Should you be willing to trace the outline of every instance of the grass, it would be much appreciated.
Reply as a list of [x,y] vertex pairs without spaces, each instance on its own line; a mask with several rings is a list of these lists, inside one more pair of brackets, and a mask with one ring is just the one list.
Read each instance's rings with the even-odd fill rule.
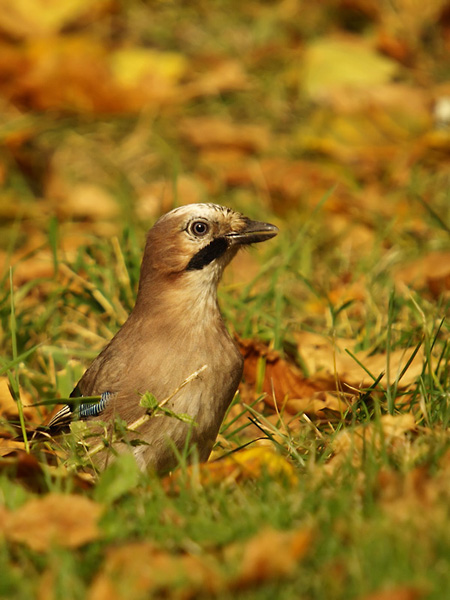
[[[384,124],[393,141],[387,153],[368,137],[363,154],[334,152],[332,109],[316,105],[303,91],[297,65],[303,44],[341,28],[363,37],[379,24],[371,14],[358,15],[346,8],[304,6],[302,20],[292,19],[293,3],[280,3],[280,12],[263,3],[247,3],[238,9],[224,0],[214,8],[197,1],[195,10],[164,2],[149,9],[145,3],[127,3],[112,19],[130,42],[186,54],[194,73],[213,70],[218,58],[238,60],[248,77],[245,89],[208,95],[126,118],[27,109],[0,130],[4,137],[0,234],[0,377],[8,378],[20,428],[43,419],[45,406],[22,415],[22,404],[67,397],[90,362],[122,324],[134,303],[145,231],[157,215],[181,200],[211,201],[231,206],[255,218],[277,223],[281,235],[236,258],[220,289],[221,309],[232,332],[243,338],[262,341],[300,368],[308,382],[317,382],[318,374],[296,341],[300,332],[312,332],[336,344],[345,338],[347,352],[368,376],[368,384],[354,393],[351,404],[340,413],[278,414],[260,400],[269,361],[260,355],[253,387],[241,390],[223,425],[216,452],[228,457],[211,465],[219,472],[208,481],[200,465],[188,469],[184,453],[171,481],[138,472],[128,457],[123,457],[92,481],[79,474],[80,458],[72,438],[66,442],[73,455],[67,465],[60,445],[29,458],[19,455],[0,460],[0,528],[32,500],[61,494],[71,499],[86,498],[104,507],[97,536],[72,548],[51,543],[42,552],[9,531],[0,540],[0,596],[12,600],[36,597],[97,600],[106,596],[103,576],[117,584],[117,599],[153,597],[286,598],[363,600],[377,592],[391,598],[440,600],[449,586],[449,371],[448,272],[437,276],[428,258],[449,249],[448,169],[444,142],[390,127],[391,113]],[[252,154],[241,153],[229,168],[229,149],[217,155],[187,142],[178,127],[183,119],[207,115],[268,127],[270,147]],[[438,83],[443,49],[414,34],[409,67],[402,64],[399,79],[423,90],[422,72]],[[95,203],[105,212],[78,212],[71,192],[85,182],[101,191]],[[302,137],[306,123],[329,122],[330,133],[316,149]],[[296,556],[290,541],[280,542],[274,533],[306,532],[310,537],[303,557]],[[398,351],[421,356],[421,372],[404,388],[414,357],[399,367],[395,360]],[[124,547],[135,560],[109,572],[110,555]],[[268,531],[252,568],[247,565],[250,541]],[[256,453],[243,467],[230,462],[246,452],[269,448],[275,457]],[[329,389],[345,397],[350,382],[332,378]],[[106,35],[99,23],[95,21],[85,31],[96,39]],[[382,353],[388,355],[386,379],[373,358]],[[413,261],[426,269],[425,274],[404,275]],[[185,557],[196,559],[204,571],[183,567]],[[151,556],[143,569],[140,552]],[[90,519],[87,512],[80,519],[80,529]],[[128,572],[143,585],[136,590]],[[42,530],[53,516],[43,514]],[[353,128],[352,115],[341,118]],[[151,586],[145,576],[158,578]],[[274,174],[268,168],[278,159]]]
[[[299,305],[317,297],[329,306],[330,320],[325,314],[314,323],[305,315],[304,327],[330,326],[337,336],[349,328],[371,348],[424,347],[424,368],[403,410],[398,386],[403,372],[393,373],[381,392],[362,395],[360,408],[354,406],[339,422],[305,425],[287,435],[282,420],[268,431],[275,451],[289,457],[297,475],[294,484],[267,473],[247,481],[199,486],[194,472],[184,471],[177,495],[170,494],[159,480],[137,472],[125,459],[109,468],[86,494],[104,505],[100,539],[77,550],[51,549],[42,554],[16,544],[3,543],[0,558],[1,596],[13,599],[33,596],[49,576],[54,597],[84,598],[101,570],[107,548],[147,539],[174,557],[187,552],[205,561],[217,561],[223,577],[231,579],[240,568],[238,558],[224,558],[230,545],[241,545],[266,527],[284,531],[304,528],[313,531],[311,547],[289,576],[218,594],[222,598],[304,597],[321,599],[358,598],[378,589],[409,588],[431,599],[440,599],[449,579],[444,560],[448,551],[448,487],[443,483],[448,475],[448,325],[442,318],[442,307],[418,296],[394,293],[387,277],[381,289],[380,301],[364,307],[367,317],[364,332],[352,314],[356,306],[348,302],[335,309],[325,294],[317,293],[296,267],[297,253],[285,252],[289,244],[281,235],[276,249],[269,249],[262,276],[237,290],[226,286],[221,293],[225,313],[240,334],[280,341],[277,347],[289,349],[292,324]],[[47,397],[66,396],[83,369],[101,346],[106,333],[121,326],[117,315],[129,310],[137,278],[138,258],[137,237],[126,233],[120,243],[97,241],[92,247],[80,247],[69,273],[84,273],[84,283],[74,276],[70,284],[58,280],[66,274],[53,241],[58,276],[53,280],[44,306],[32,297],[46,281],[29,282],[28,294],[15,294],[12,333],[3,339],[3,360],[14,383],[20,381],[22,388]],[[373,436],[366,439],[363,453],[349,450],[336,467],[331,459],[339,433],[371,424],[381,431],[381,444]],[[7,509],[17,509],[38,491],[29,481],[16,479],[14,467],[0,474],[0,494]],[[382,431],[381,414],[415,411],[419,428],[392,440]],[[47,493],[70,493],[78,486],[72,474],[60,476],[44,467],[39,489]],[[230,417],[223,427],[224,438],[235,447],[245,439],[246,427]],[[12,295],[5,290],[1,314],[6,329]],[[248,407],[247,412],[264,427],[266,416]],[[304,298],[291,298],[291,290],[300,284]],[[186,573],[177,584],[183,589],[191,589]],[[310,236],[308,244],[320,244],[320,233]],[[175,590],[168,581],[161,589]]]

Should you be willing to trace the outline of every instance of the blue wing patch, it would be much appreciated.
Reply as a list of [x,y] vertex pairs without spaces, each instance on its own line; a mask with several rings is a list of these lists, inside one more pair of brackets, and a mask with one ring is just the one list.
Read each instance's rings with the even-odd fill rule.
[[[75,419],[85,419],[91,417],[95,417],[101,414],[110,400],[115,394],[107,391],[101,394],[100,402],[92,403],[87,403],[81,404],[73,410],[69,405],[66,405],[61,408],[46,425],[42,427],[42,430],[56,432],[69,427],[71,422]],[[73,393],[72,391],[71,397],[82,397],[81,394],[78,396],[79,391],[76,387]]]
[[80,405],[78,411],[78,415],[80,419],[84,419],[90,417],[95,417],[101,414],[110,400],[114,394],[109,392],[105,392],[101,394],[101,398],[99,402],[95,403],[88,403]]

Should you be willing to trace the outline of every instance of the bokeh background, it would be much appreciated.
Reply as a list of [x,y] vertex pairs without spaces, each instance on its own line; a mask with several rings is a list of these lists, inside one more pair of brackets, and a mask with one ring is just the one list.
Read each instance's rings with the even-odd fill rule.
[[[0,0],[0,101],[1,263],[5,266],[5,250],[21,247],[29,253],[44,243],[51,216],[58,220],[65,249],[69,252],[91,234],[103,236],[119,235],[125,224],[148,224],[175,204],[203,201],[227,203],[257,215],[273,213],[298,226],[327,194],[331,195],[313,226],[324,229],[323,244],[339,246],[350,263],[354,254],[371,251],[375,235],[382,231],[385,245],[414,243],[438,250],[442,244],[426,226],[435,211],[445,221],[448,215],[450,92],[450,5],[444,0],[327,0],[319,3],[294,0],[237,3],[230,1],[185,3],[169,1],[72,0],[63,3],[51,0]],[[20,232],[13,226],[20,220]]]
[[[159,215],[179,204],[208,201],[228,205],[258,219],[275,221],[281,232],[276,240],[242,256],[232,266],[221,292],[227,320],[241,338],[260,338],[276,350],[290,351],[307,374],[318,367],[307,363],[318,341],[297,337],[301,330],[352,338],[356,351],[385,347],[387,306],[393,289],[403,298],[419,291],[433,324],[444,313],[450,285],[449,221],[450,207],[450,4],[442,0],[350,0],[255,2],[72,0],[63,3],[51,0],[0,0],[0,269],[3,278],[2,347],[10,355],[9,314],[9,268],[12,264],[18,314],[24,319],[18,334],[19,352],[41,344],[33,364],[34,394],[68,394],[85,364],[123,322],[133,303],[145,231]],[[424,317],[399,306],[392,343],[405,347],[420,341]]]
[[[39,598],[140,600],[144,598],[278,598],[384,600],[441,600],[449,586],[449,451],[450,151],[450,3],[446,0],[191,0],[0,0],[0,596],[9,600]],[[98,477],[79,468],[90,463],[75,435],[30,450],[14,438],[23,402],[26,428],[41,423],[50,407],[29,405],[66,399],[86,367],[126,319],[134,303],[145,232],[161,214],[180,204],[208,201],[223,204],[279,226],[279,236],[238,256],[227,270],[218,294],[225,320],[246,358],[243,382],[223,426],[213,456],[222,459],[175,472],[161,481],[140,472],[126,454]]]
[[[33,326],[19,335],[19,349],[25,350],[35,343],[43,344],[63,373],[68,357],[84,357],[79,338],[94,353],[124,320],[133,303],[145,231],[159,215],[179,204],[208,201],[229,205],[255,218],[275,221],[282,231],[276,241],[240,257],[227,276],[225,310],[232,326],[242,337],[260,337],[278,351],[297,345],[296,333],[310,329],[355,339],[358,348],[378,347],[385,342],[387,301],[393,287],[404,296],[414,289],[433,307],[447,297],[450,284],[449,226],[450,196],[450,4],[442,0],[328,0],[320,3],[285,0],[277,2],[204,2],[77,0],[63,3],[51,0],[0,0],[0,258],[6,317],[9,310],[9,268],[12,264],[18,309]],[[420,336],[421,316],[401,314],[409,327],[399,326],[394,343],[404,343],[410,327]],[[9,352],[8,325],[3,321],[2,345]],[[83,298],[73,310],[72,298]],[[74,374],[63,388],[69,392]]]

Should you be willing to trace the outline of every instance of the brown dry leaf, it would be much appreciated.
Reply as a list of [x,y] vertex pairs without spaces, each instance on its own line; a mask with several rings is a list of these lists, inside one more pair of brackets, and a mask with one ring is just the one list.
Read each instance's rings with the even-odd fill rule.
[[394,277],[396,283],[414,287],[416,289],[427,287],[430,291],[433,297],[437,298],[444,293],[449,294],[450,290],[450,252],[432,252],[406,265],[401,267],[395,272]]
[[[423,465],[404,472],[387,468],[381,469],[377,476],[377,488],[381,505],[394,521],[414,528],[420,538],[421,532],[426,537],[429,531],[446,525],[448,521],[448,509],[450,498],[449,478],[450,472],[450,450],[439,461],[439,468],[432,473],[428,467]],[[421,449],[414,446],[407,448],[409,459],[412,455],[412,461],[422,458]]]
[[10,542],[22,543],[39,552],[45,552],[55,545],[70,548],[76,548],[99,538],[100,534],[98,523],[103,510],[102,506],[85,497],[77,495],[52,493],[43,497],[30,500],[16,511],[9,511],[3,517],[3,533]]
[[313,541],[313,535],[311,529],[303,529],[283,532],[266,527],[242,546],[233,545],[225,550],[227,556],[240,555],[240,568],[238,574],[229,586],[234,590],[240,590],[270,581],[288,577],[294,573],[297,565],[310,549]]
[[431,123],[430,107],[432,102],[432,94],[430,90],[415,87],[408,84],[396,82],[397,83],[387,83],[350,90],[335,89],[328,96],[325,104],[341,115],[370,114],[382,114],[399,117],[400,122],[408,123],[415,128],[419,122],[422,128]]
[[76,218],[86,218],[94,220],[110,219],[113,220],[119,216],[120,212],[119,204],[112,194],[100,186],[94,184],[84,183],[81,183],[69,186],[68,185],[62,202],[58,202],[56,209],[58,214],[65,218],[69,217]]
[[[240,177],[244,183],[246,174],[248,183],[258,187],[261,193],[269,194],[273,204],[279,214],[288,213],[290,209],[297,208],[300,204],[313,207],[339,182],[339,190],[344,190],[348,188],[347,176],[341,170],[339,166],[323,163],[319,164],[306,160],[291,160],[279,157],[262,158],[257,170],[252,164],[246,173],[242,167]],[[325,211],[329,211],[329,202],[333,202],[334,194],[324,207]]]
[[[354,387],[365,388],[374,383],[374,379],[349,355],[344,351],[348,348],[351,352],[357,342],[353,339],[339,339],[329,340],[322,336],[307,332],[302,332],[296,335],[299,351],[311,375],[321,375],[329,378],[338,377],[340,381]],[[373,354],[368,351],[352,352],[356,357],[376,379],[381,373],[387,371],[387,357],[385,353]],[[394,381],[408,361],[414,349],[410,348],[405,350],[401,349],[391,352],[389,357],[390,381]],[[403,389],[412,384],[422,372],[423,364],[423,352],[420,348],[406,372],[399,383],[399,387]],[[381,379],[381,385],[386,385],[386,374]]]
[[209,57],[205,66],[205,72],[198,75],[190,82],[183,86],[182,91],[183,99],[187,100],[199,97],[215,95],[227,92],[245,90],[249,85],[247,75],[243,69],[242,62],[226,58],[216,59],[212,61]]
[[88,600],[131,600],[159,596],[182,598],[186,600],[197,598],[201,595],[216,595],[224,590],[240,590],[276,579],[289,577],[311,546],[313,532],[303,529],[290,532],[282,532],[267,528],[243,544],[233,544],[223,550],[226,563],[234,564],[238,560],[240,565],[237,575],[227,580],[224,575],[217,561],[211,557],[182,554],[174,555],[160,549],[148,542],[128,544],[108,551],[103,567],[94,580],[88,595]]
[[[252,340],[239,340],[240,349],[245,358],[244,369],[244,379],[247,387],[241,387],[243,394],[243,399],[247,400],[245,392],[249,387],[253,388],[258,381],[261,366],[265,366],[264,371],[264,378],[259,389],[255,393],[265,392],[264,402],[270,406],[279,410],[283,409],[294,414],[298,412],[296,404],[291,404],[292,399],[312,399],[316,393],[329,390],[330,386],[329,382],[323,381],[312,381],[304,378],[297,366],[281,358],[278,352],[271,350],[263,343]],[[248,400],[253,401],[252,397]]]
[[1,458],[5,457],[6,460],[0,461],[0,470],[5,468],[9,468],[11,461],[9,457],[13,453],[17,451],[25,451],[25,446],[24,442],[18,441],[13,440],[15,439],[9,439],[12,433],[2,430],[4,431],[0,431],[0,456]]
[[[19,416],[17,405],[10,393],[8,377],[0,377],[0,417],[16,421],[18,420]],[[29,406],[32,402],[31,395],[20,388],[20,394],[24,409],[24,415],[27,421],[39,423],[42,419],[41,415],[38,411],[36,407]]]
[[[49,249],[43,249],[25,260],[21,260],[19,256],[14,255],[11,259],[10,263],[13,267],[13,281],[15,286],[22,286],[23,284],[36,279],[52,279],[55,275],[55,269],[53,255]],[[5,264],[3,268],[7,267]]]
[[111,548],[108,552],[103,566],[94,580],[87,597],[90,600],[139,600],[157,596],[172,597],[171,593],[180,598],[187,600],[197,598],[199,593],[217,594],[223,586],[223,578],[216,563],[203,556],[179,555],[170,554],[157,548],[149,542],[141,542],[128,544],[118,548]]
[[7,473],[14,473],[14,480],[23,484],[26,488],[35,492],[40,493],[44,490],[46,486],[44,473],[42,467],[35,455],[26,453],[22,442],[20,448],[16,442],[14,446],[9,447],[9,452],[4,452],[7,448],[0,442],[0,474]]
[[[422,137],[433,129],[432,102],[432,94],[428,91],[424,91],[400,84],[382,84],[361,88],[333,88],[327,91],[325,100],[319,104],[307,121],[300,123],[295,137],[297,145],[304,150],[313,149],[345,163],[350,163],[359,174],[371,182],[380,169],[380,165],[390,164],[391,169],[395,166],[396,178],[405,176],[409,177],[410,164],[428,152],[428,145]],[[382,204],[382,210],[390,209]]]
[[264,150],[268,147],[270,140],[269,130],[265,126],[234,123],[226,119],[211,117],[198,117],[194,118],[184,119],[180,124],[180,130],[190,143],[197,147],[202,149],[209,148],[230,148],[237,149],[245,153],[258,153]]
[[371,593],[360,597],[359,600],[419,600],[426,595],[425,590],[410,586],[402,586]]
[[291,399],[286,402],[285,409],[291,414],[295,414],[304,413],[309,416],[319,418],[326,417],[330,418],[330,412],[342,415],[355,400],[357,395],[335,391],[326,391],[322,391],[314,392],[310,397],[299,399]]
[[368,425],[360,425],[351,429],[345,429],[336,436],[332,444],[333,456],[329,462],[328,467],[334,468],[351,458],[351,461],[355,466],[360,464],[362,460],[367,447],[378,449],[383,445],[390,446],[397,444],[405,444],[407,439],[406,434],[417,431],[415,419],[413,414],[407,413],[399,415],[383,415],[380,419],[379,423],[372,423]]
[[437,27],[437,22],[442,14],[443,10],[448,3],[447,0],[429,0],[429,2],[423,3],[419,0],[399,0],[393,5],[385,5],[379,14],[382,28],[395,39],[403,40],[413,48],[417,47],[419,40],[423,39],[423,33],[433,27]]
[[6,97],[14,102],[42,110],[54,109],[75,111],[83,113],[112,113],[131,112],[180,102],[179,81],[186,61],[182,56],[157,52],[144,48],[120,49],[113,52],[101,42],[88,35],[70,35],[32,40],[22,47],[9,46],[10,61],[17,65],[13,70],[6,61],[0,62],[1,90]]

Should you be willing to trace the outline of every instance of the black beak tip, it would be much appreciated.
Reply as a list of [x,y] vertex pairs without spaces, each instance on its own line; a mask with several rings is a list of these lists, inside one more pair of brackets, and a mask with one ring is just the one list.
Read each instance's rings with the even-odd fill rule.
[[247,245],[262,242],[268,240],[276,236],[279,230],[275,225],[268,223],[253,221],[249,220],[244,230],[238,233],[232,233],[227,236],[230,242],[233,244]]

